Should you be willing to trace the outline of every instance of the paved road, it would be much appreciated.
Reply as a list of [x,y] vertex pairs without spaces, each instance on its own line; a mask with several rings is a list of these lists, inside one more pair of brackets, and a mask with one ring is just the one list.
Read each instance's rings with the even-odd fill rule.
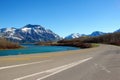
[[109,45],[101,45],[100,47],[87,49],[71,51],[60,52],[41,54],[22,55],[17,56],[1,57],[0,58],[0,80],[120,80],[120,47]]

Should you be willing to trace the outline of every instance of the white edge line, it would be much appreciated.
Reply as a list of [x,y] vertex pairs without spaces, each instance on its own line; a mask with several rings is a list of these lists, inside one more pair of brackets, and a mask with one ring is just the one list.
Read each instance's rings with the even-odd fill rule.
[[78,65],[81,63],[85,62],[93,58],[91,57],[77,62],[75,63],[68,64],[68,65],[69,66],[65,65],[66,67],[57,71],[50,74],[37,79],[35,80],[41,80],[54,75],[68,69]]
[[45,60],[43,61],[35,62],[22,64],[14,65],[2,67],[0,67],[0,70],[11,68],[24,66],[29,65],[36,64],[44,62],[50,61],[52,60]]
[[55,68],[47,70],[40,72],[29,75],[18,78],[12,80],[20,80],[30,77],[42,74],[42,73],[46,73],[53,72],[53,73],[45,76],[38,79],[36,80],[41,80],[48,77],[63,71],[67,69],[71,68],[79,64],[89,60],[93,58],[91,57],[89,58],[75,62],[62,66]]

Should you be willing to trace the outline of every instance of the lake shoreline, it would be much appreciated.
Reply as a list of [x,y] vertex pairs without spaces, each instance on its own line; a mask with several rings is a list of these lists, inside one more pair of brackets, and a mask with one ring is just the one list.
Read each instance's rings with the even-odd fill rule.
[[63,51],[76,50],[80,49],[80,48],[65,46],[41,46],[30,44],[26,44],[28,45],[21,45],[25,47],[24,48],[14,49],[12,49],[0,50],[0,56],[6,56],[17,55],[28,54],[26,55],[31,54],[36,54],[40,53],[41,54],[49,52],[58,52]]
[[[0,56],[0,61],[25,61],[23,60],[27,61],[35,59],[35,60],[39,59],[43,59],[50,58],[56,56],[61,56],[68,55],[77,54],[84,53],[96,50],[100,48],[100,45],[99,47],[89,48],[78,50],[72,50],[66,51],[52,52],[41,53],[33,54],[35,53],[31,54],[26,54],[14,55],[4,56]],[[102,50],[102,47],[101,48]]]

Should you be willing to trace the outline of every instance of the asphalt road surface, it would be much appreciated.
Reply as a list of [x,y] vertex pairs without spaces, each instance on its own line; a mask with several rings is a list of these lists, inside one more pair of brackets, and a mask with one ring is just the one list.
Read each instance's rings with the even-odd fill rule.
[[70,51],[59,52],[49,53],[40,54],[22,55],[14,56],[0,57],[0,80],[120,80],[120,47],[109,45],[100,45],[99,47],[87,49]]

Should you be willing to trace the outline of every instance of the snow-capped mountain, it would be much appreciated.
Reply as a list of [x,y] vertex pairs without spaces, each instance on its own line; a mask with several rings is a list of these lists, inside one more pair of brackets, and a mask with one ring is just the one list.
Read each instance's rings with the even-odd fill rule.
[[84,36],[84,34],[74,33],[72,34],[71,34],[65,37],[64,39],[71,39],[78,38],[82,36]]
[[99,36],[105,34],[105,33],[99,31],[95,31],[93,32],[89,35],[87,36],[93,36],[91,37]]
[[83,36],[89,36],[93,37],[98,36],[105,34],[105,33],[99,31],[95,31],[93,32],[89,35],[76,33],[71,34],[65,37],[64,39],[70,39],[79,38]]
[[39,25],[33,25],[29,24],[23,27],[18,29],[14,28],[4,28],[0,29],[0,35],[3,37],[7,38],[7,39],[21,42],[29,42],[44,41],[55,41],[60,40],[60,37],[56,34],[51,31],[52,30],[46,29],[43,27]]

